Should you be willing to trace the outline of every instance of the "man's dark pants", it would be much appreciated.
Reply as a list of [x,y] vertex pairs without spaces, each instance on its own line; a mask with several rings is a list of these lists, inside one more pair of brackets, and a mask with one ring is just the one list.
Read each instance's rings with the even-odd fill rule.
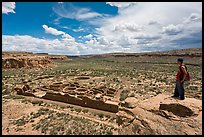
[[185,98],[184,95],[184,84],[182,83],[179,82],[181,81],[176,81],[176,85],[174,93],[175,98],[176,97],[180,97],[180,99],[184,99]]

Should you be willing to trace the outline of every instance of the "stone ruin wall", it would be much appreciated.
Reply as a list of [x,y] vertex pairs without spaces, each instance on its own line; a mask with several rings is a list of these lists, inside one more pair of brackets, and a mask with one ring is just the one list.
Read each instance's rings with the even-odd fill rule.
[[111,112],[117,113],[118,111],[118,105],[110,104],[107,103],[101,100],[94,100],[87,97],[86,96],[79,98],[72,96],[71,96],[68,94],[63,95],[59,93],[56,93],[48,92],[41,98],[45,99],[57,101],[67,103],[81,106],[86,107],[97,109],[98,109]]
[[[97,99],[93,98],[96,94],[100,94],[103,95],[103,94],[101,89],[94,88],[88,91],[82,87],[76,84],[68,84],[56,83],[51,85],[50,85],[48,89],[44,88],[46,87],[42,88],[30,89],[28,85],[27,84],[23,84],[17,85],[14,89],[15,92],[20,95],[31,96],[45,99],[62,102],[91,108],[107,111],[117,113],[119,109],[119,104],[118,102],[114,102],[110,100],[105,100],[104,101],[103,96],[101,98]],[[113,89],[110,89],[106,91],[106,96],[109,96],[111,93],[113,97],[114,96]],[[66,91],[64,89],[68,89],[70,90]],[[62,88],[63,88],[64,88],[63,91]]]

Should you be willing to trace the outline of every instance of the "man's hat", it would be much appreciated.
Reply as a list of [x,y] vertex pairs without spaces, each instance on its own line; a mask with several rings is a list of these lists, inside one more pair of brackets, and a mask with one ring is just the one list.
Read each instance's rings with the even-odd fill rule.
[[178,58],[177,61],[183,62],[183,59],[182,58]]

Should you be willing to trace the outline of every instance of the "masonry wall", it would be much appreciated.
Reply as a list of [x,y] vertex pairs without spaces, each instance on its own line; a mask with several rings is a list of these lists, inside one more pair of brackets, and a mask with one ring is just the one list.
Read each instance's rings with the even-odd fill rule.
[[68,103],[81,106],[86,107],[97,109],[98,109],[111,112],[117,113],[118,111],[118,105],[110,104],[108,104],[100,100],[93,100],[87,97],[79,98],[73,97],[67,94],[63,95],[62,95],[59,93],[55,93],[47,92],[45,96],[44,96],[41,98],[51,100],[63,102],[66,103]]

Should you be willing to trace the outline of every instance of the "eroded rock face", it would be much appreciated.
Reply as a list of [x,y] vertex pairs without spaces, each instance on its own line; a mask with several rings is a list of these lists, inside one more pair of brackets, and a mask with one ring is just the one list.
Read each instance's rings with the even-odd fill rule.
[[33,68],[37,67],[38,68],[42,68],[49,67],[53,65],[53,63],[49,58],[41,56],[21,56],[23,57],[19,56],[21,57],[3,57],[2,60],[2,67],[3,69],[14,68]]
[[65,60],[70,60],[67,56],[63,55],[49,55],[48,57],[52,60],[62,60],[67,61]]
[[44,68],[53,66],[53,60],[61,60],[65,61],[70,60],[67,56],[63,55],[49,55],[46,53],[33,54],[32,52],[2,52],[2,67],[3,69],[14,68]]

